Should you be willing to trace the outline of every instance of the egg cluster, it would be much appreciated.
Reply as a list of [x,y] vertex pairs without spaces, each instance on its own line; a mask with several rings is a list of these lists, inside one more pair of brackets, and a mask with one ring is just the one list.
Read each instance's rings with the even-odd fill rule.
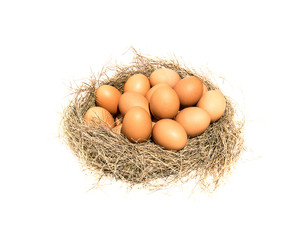
[[119,134],[124,134],[124,136],[132,142],[143,142],[152,137],[155,143],[162,146],[166,149],[173,150],[180,150],[186,145],[188,137],[195,137],[203,133],[211,123],[218,120],[224,113],[226,106],[226,102],[222,93],[218,90],[208,90],[205,84],[198,78],[194,76],[188,76],[182,79],[176,71],[166,68],[161,68],[152,72],[149,78],[141,73],[132,75],[126,82],[123,90],[123,94],[113,86],[107,85],[100,86],[96,91],[96,106],[89,108],[84,117],[87,124],[100,124]]

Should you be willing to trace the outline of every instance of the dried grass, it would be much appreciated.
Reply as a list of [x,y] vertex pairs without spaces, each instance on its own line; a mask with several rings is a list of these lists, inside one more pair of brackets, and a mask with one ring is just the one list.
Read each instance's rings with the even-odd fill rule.
[[211,123],[207,130],[199,136],[188,139],[187,145],[181,150],[165,150],[154,143],[151,139],[144,143],[131,143],[123,136],[101,126],[97,127],[87,126],[83,119],[84,114],[90,107],[95,105],[95,91],[100,85],[107,84],[111,85],[123,92],[123,87],[127,79],[135,73],[142,73],[148,76],[157,68],[164,67],[175,70],[182,77],[190,75],[200,78],[209,90],[219,88],[211,82],[211,73],[207,71],[198,72],[179,63],[177,59],[165,59],[145,57],[133,49],[134,55],[132,64],[124,66],[118,65],[107,67],[96,77],[92,77],[89,81],[74,89],[73,97],[68,106],[64,109],[61,126],[61,137],[81,162],[83,168],[93,174],[100,181],[104,177],[108,177],[125,182],[129,187],[138,186],[150,189],[156,189],[168,186],[172,183],[185,182],[194,179],[202,190],[213,192],[229,174],[235,166],[243,149],[243,132],[244,120],[235,120],[236,113],[232,101],[229,97],[225,96],[227,104],[225,113],[217,122]]

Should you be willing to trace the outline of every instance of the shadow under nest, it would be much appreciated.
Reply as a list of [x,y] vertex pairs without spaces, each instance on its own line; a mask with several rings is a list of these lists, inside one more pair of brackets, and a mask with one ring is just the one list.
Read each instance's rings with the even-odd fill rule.
[[175,70],[182,78],[186,76],[197,76],[207,86],[208,90],[219,89],[212,83],[209,72],[198,72],[180,64],[176,59],[163,59],[146,57],[134,51],[134,56],[131,64],[122,66],[118,65],[104,68],[98,77],[93,77],[88,81],[73,89],[72,98],[63,111],[61,126],[61,137],[81,162],[82,166],[100,180],[104,177],[108,177],[125,182],[130,188],[137,185],[151,190],[166,187],[173,183],[184,182],[194,179],[199,187],[203,190],[212,192],[220,185],[222,181],[231,171],[236,164],[243,149],[243,120],[235,120],[235,108],[229,97],[225,96],[226,102],[226,109],[224,114],[218,121],[211,123],[204,133],[194,138],[189,138],[185,147],[181,150],[166,150],[154,143],[151,138],[143,143],[131,143],[126,137],[101,126],[87,126],[84,120],[84,115],[89,108],[95,105],[95,92],[98,87],[105,84],[113,85],[123,94],[123,87],[127,79],[132,75],[138,73],[145,74],[148,78],[155,69],[163,67]]

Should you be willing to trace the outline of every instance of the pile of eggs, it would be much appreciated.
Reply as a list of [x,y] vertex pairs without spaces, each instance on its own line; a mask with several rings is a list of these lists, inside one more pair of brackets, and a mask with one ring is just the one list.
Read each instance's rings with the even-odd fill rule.
[[188,76],[182,79],[176,71],[166,68],[159,68],[151,73],[149,78],[141,73],[135,74],[128,78],[124,86],[123,94],[115,87],[108,85],[103,85],[96,89],[96,106],[89,108],[84,117],[86,124],[99,124],[119,134],[123,134],[128,140],[134,143],[147,141],[151,136],[155,143],[169,150],[181,150],[186,144],[188,138],[196,137],[204,132],[211,123],[217,121],[224,113],[226,106],[226,102],[222,93],[218,90],[208,90],[205,84],[198,78],[194,76]]

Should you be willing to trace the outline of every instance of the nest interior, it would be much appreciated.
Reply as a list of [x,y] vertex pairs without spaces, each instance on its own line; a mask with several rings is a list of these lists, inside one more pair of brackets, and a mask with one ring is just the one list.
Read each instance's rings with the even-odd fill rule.
[[95,76],[73,89],[72,98],[63,111],[60,136],[81,162],[83,168],[93,174],[98,180],[107,177],[125,182],[131,187],[139,185],[151,189],[157,189],[179,181],[183,182],[194,179],[199,187],[204,190],[214,191],[231,171],[236,164],[243,149],[243,120],[235,120],[236,113],[232,100],[226,96],[226,109],[224,114],[218,121],[211,123],[204,133],[194,138],[189,138],[185,147],[181,150],[166,150],[156,144],[150,139],[143,143],[132,143],[123,136],[101,126],[87,126],[83,119],[84,115],[89,108],[95,105],[95,92],[98,87],[105,84],[113,85],[123,94],[123,87],[127,79],[133,74],[142,73],[148,77],[155,69],[163,67],[175,70],[182,78],[186,76],[195,76],[201,79],[208,89],[219,89],[212,82],[208,72],[194,70],[179,63],[177,59],[165,59],[146,57],[135,51],[131,64],[110,66],[103,69],[99,76]]

